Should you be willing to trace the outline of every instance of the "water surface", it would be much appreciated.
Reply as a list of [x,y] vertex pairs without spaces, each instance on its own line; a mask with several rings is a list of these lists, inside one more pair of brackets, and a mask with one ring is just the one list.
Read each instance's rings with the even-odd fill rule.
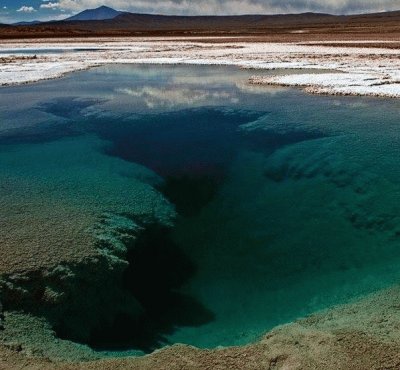
[[[135,296],[145,311],[140,329],[126,313],[110,318],[109,324],[93,328],[88,344],[100,351],[127,351],[137,349],[147,352],[164,345],[178,342],[207,347],[244,344],[256,339],[272,327],[397,282],[400,277],[400,167],[399,102],[392,100],[309,96],[298,90],[249,86],[246,79],[253,73],[233,68],[205,67],[108,66],[74,74],[62,79],[28,86],[0,89],[0,182],[13,177],[24,183],[35,184],[35,191],[55,199],[62,194],[63,202],[52,201],[52,207],[78,202],[94,213],[110,209],[125,212],[119,200],[121,193],[129,195],[136,183],[130,180],[130,164],[142,166],[142,178],[155,178],[149,182],[177,212],[172,229],[150,224],[138,241],[140,248],[131,250],[128,257],[130,264],[122,276],[126,294]],[[12,202],[21,197],[20,190],[2,187],[0,193]],[[57,328],[62,338],[74,339],[68,328]],[[126,179],[116,186],[113,176]],[[3,208],[1,217],[7,219],[7,211]],[[98,185],[101,189],[93,200]],[[22,211],[29,215],[29,207]]]
[[94,48],[21,48],[13,49],[4,48],[0,50],[0,55],[4,54],[9,55],[39,55],[54,54],[58,54],[70,52],[74,53],[75,52],[91,52],[102,51],[106,49]]

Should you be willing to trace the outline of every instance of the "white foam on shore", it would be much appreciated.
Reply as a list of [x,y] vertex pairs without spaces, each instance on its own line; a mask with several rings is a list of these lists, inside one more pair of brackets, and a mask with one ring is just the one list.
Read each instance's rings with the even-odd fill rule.
[[[251,78],[250,83],[305,87],[308,92],[327,94],[364,95],[400,97],[400,50],[385,48],[385,41],[371,41],[373,45],[382,44],[380,48],[368,47],[368,42],[356,42],[357,46],[352,45],[344,46],[352,42],[335,41],[341,46],[330,46],[302,43],[283,43],[249,42],[242,41],[236,42],[203,43],[193,38],[189,41],[182,38],[127,38],[121,39],[106,38],[95,40],[38,40],[33,47],[31,40],[1,41],[0,49],[3,53],[0,57],[0,86],[28,83],[59,77],[71,72],[112,63],[137,64],[187,64],[210,65],[234,65],[242,68],[261,69],[299,69],[299,74],[276,75]],[[12,55],[12,52],[33,49],[38,50],[36,57],[24,55]],[[40,50],[56,50],[63,49],[61,53],[41,54]],[[315,74],[308,70],[327,70],[327,72]],[[332,73],[333,69],[343,73]],[[75,49],[86,49],[81,52]],[[11,54],[3,54],[9,50]],[[300,70],[307,70],[306,74]]]

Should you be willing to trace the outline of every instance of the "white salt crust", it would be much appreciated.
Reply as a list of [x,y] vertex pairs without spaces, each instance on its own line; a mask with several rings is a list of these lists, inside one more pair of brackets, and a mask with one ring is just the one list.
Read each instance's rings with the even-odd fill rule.
[[[132,64],[187,64],[210,65],[231,65],[243,68],[276,70],[274,69],[298,69],[299,73],[294,74],[265,76],[261,77],[256,75],[250,79],[250,83],[257,84],[296,86],[304,87],[308,92],[320,94],[400,97],[400,50],[385,48],[385,42],[373,41],[374,45],[381,43],[381,48],[369,47],[368,42],[355,42],[358,46],[351,46],[349,41],[328,42],[339,46],[327,46],[317,43],[276,43],[239,41],[235,42],[201,43],[205,38],[187,40],[181,38],[103,38],[101,39],[74,39],[38,40],[33,44],[31,40],[6,41],[0,42],[0,85],[4,86],[28,83],[60,77],[67,73],[102,65],[115,63]],[[54,49],[52,54],[44,54],[38,53],[34,58],[32,54],[15,54],[16,50],[21,51],[25,49]],[[315,69],[326,70],[326,73],[311,73]],[[89,51],[77,51],[73,49],[94,49]],[[55,52],[63,48],[63,52]]]

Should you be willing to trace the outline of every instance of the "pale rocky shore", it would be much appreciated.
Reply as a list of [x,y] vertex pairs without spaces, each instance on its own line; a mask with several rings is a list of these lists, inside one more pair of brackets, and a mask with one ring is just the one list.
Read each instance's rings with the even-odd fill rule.
[[[255,84],[294,86],[304,87],[308,92],[320,94],[400,97],[400,50],[393,41],[374,41],[299,42],[284,42],[280,43],[257,41],[244,37],[233,40],[229,38],[189,38],[191,39],[162,37],[154,38],[55,39],[51,40],[19,40],[1,41],[0,46],[0,85],[4,86],[28,83],[60,77],[67,73],[112,63],[129,64],[184,64],[207,65],[233,65],[242,68],[254,69],[254,75],[249,82]],[[263,76],[257,75],[257,70],[280,70],[279,75]],[[29,51],[28,55],[21,53],[24,49]],[[286,75],[283,70],[291,70]],[[38,53],[33,54],[32,48]],[[320,73],[313,73],[316,69]]]
[[54,362],[49,359],[36,357],[24,351],[24,347],[17,343],[6,346],[0,346],[0,369],[106,369],[175,370],[224,369],[235,370],[280,369],[290,370],[313,369],[335,370],[386,369],[400,369],[400,314],[400,287],[393,287],[348,304],[318,313],[290,324],[278,327],[268,333],[258,342],[242,347],[232,347],[209,350],[202,350],[179,344],[157,351],[150,355],[136,358],[132,357],[75,363]]

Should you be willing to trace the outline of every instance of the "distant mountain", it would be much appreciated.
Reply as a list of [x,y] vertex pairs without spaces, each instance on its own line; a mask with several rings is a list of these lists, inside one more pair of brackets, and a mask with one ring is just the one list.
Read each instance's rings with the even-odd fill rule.
[[143,35],[154,36],[177,35],[216,35],[249,35],[274,37],[303,39],[314,34],[316,39],[321,35],[346,39],[350,37],[357,37],[362,40],[366,35],[374,37],[379,34],[386,35],[391,34],[394,41],[400,34],[400,11],[368,14],[350,15],[335,15],[312,13],[269,15],[204,16],[172,16],[152,14],[139,14],[117,11],[107,7],[103,6],[96,9],[88,10],[62,21],[56,21],[34,24],[3,27],[0,33],[0,38],[43,37],[114,36],[134,36]]
[[21,26],[34,25],[42,23],[41,21],[35,20],[33,21],[25,21],[14,23],[11,25]]
[[227,30],[256,29],[265,28],[273,25],[286,24],[303,24],[312,22],[321,23],[334,16],[327,14],[312,13],[273,15],[256,15],[214,16],[174,16],[145,14],[123,13],[114,19],[102,22],[104,27],[111,27],[115,29],[148,30],[154,31],[161,30]]
[[119,15],[123,13],[106,6],[102,6],[95,9],[88,9],[81,12],[74,16],[65,19],[65,21],[83,21],[106,20],[113,19]]

